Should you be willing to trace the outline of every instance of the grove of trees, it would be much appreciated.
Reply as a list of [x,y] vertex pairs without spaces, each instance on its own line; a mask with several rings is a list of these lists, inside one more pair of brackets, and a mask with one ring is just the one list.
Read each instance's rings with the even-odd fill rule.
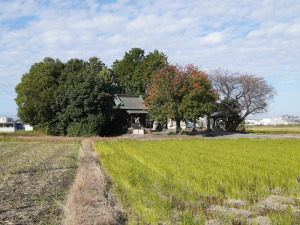
[[110,73],[102,62],[98,58],[94,57],[86,61],[76,59],[72,59],[65,63],[49,58],[45,58],[43,62],[37,63],[32,66],[29,72],[23,75],[21,82],[17,85],[16,90],[17,95],[16,102],[18,106],[18,115],[23,122],[28,123],[49,134],[56,135],[83,136],[105,135],[105,128],[108,124],[113,108],[112,96],[115,92],[115,88],[113,84],[113,80]]
[[268,84],[264,78],[249,74],[233,73],[223,69],[216,70],[208,75],[193,65],[188,65],[184,67],[177,65],[169,65],[165,54],[156,50],[147,54],[141,48],[133,48],[128,52],[126,52],[122,60],[116,60],[109,70],[98,57],[93,57],[86,61],[79,59],[71,59],[64,64],[58,59],[46,58],[41,62],[33,64],[28,72],[23,75],[21,81],[15,88],[17,94],[16,101],[18,108],[18,115],[21,120],[48,134],[55,135],[82,136],[104,135],[118,131],[123,132],[124,123],[119,116],[114,115],[114,109],[113,94],[125,94],[142,95],[145,100],[145,104],[151,118],[163,123],[168,119],[176,120],[177,133],[180,129],[180,121],[194,122],[200,117],[217,111],[225,114],[225,129],[233,132],[248,115],[266,111],[270,101],[274,99],[276,92],[272,86]]

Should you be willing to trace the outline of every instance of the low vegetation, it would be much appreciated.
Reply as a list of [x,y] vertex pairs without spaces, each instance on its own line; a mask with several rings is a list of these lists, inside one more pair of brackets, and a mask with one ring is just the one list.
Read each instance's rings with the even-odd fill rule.
[[19,142],[9,142],[8,138],[3,138],[0,144],[0,224],[59,224],[62,218],[63,206],[65,202],[67,194],[76,174],[78,149],[80,144],[75,143]]
[[300,124],[296,124],[298,125],[287,125],[269,126],[247,126],[245,130],[246,130],[247,133],[266,134],[299,134],[300,136]]
[[149,141],[145,142],[133,141],[120,141],[106,142],[102,141],[96,144],[96,150],[99,155],[103,168],[112,179],[115,192],[128,213],[129,224],[217,224],[222,221],[229,224],[300,224],[300,200],[299,196],[300,180],[300,140],[242,139],[233,140],[227,139],[210,140],[202,139],[185,139],[179,140]]

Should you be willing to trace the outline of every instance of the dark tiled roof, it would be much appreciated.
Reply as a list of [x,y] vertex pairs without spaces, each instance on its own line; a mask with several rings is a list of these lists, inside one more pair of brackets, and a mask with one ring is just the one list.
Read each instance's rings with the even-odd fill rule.
[[147,114],[148,112],[144,110],[127,110],[125,111],[129,114]]
[[135,95],[115,95],[114,97],[114,101],[116,105],[119,109],[130,110],[145,110],[146,108],[144,104],[141,104],[144,102],[141,96]]

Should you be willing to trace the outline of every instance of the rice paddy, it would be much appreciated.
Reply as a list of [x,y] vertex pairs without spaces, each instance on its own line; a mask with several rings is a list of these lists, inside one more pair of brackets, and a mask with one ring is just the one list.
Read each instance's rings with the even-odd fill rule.
[[248,126],[246,127],[246,131],[247,133],[266,134],[285,134],[300,135],[300,124],[295,124],[297,125],[286,125],[268,126]]
[[216,140],[198,139],[183,139],[181,140],[146,141],[126,141],[98,142],[95,147],[105,171],[111,178],[116,195],[127,211],[129,224],[209,224],[220,222],[230,224],[300,224],[300,140],[266,139],[220,139]]

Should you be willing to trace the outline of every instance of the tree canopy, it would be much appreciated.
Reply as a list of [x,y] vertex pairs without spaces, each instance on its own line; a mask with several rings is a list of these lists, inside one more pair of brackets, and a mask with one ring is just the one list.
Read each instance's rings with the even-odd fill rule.
[[58,86],[58,79],[60,76],[63,69],[63,64],[59,60],[55,60],[51,58],[45,58],[42,62],[36,63],[31,67],[29,72],[23,75],[20,83],[16,86],[15,90],[17,94],[16,101],[18,108],[18,115],[20,119],[27,123],[34,125],[45,123],[51,120],[55,116],[51,106],[53,106],[55,101],[54,96],[56,90]]
[[47,58],[42,62],[33,65],[28,73],[23,75],[21,82],[16,88],[17,96],[16,100],[18,107],[18,115],[23,121],[40,128],[46,132],[57,135],[81,136],[102,135],[106,132],[104,130],[113,109],[113,103],[112,96],[115,92],[115,88],[110,73],[102,62],[98,58],[94,57],[86,61],[78,59],[72,59],[63,64],[58,60],[54,61],[53,59]]
[[182,66],[168,64],[166,55],[156,50],[147,54],[141,48],[133,48],[128,52],[126,52],[122,60],[116,60],[109,70],[99,58],[93,57],[86,61],[79,59],[72,59],[63,64],[59,59],[46,58],[41,62],[33,64],[28,72],[23,75],[21,81],[15,88],[17,94],[16,101],[18,108],[18,115],[21,120],[47,133],[57,135],[82,136],[103,135],[121,124],[120,132],[125,130],[126,121],[121,121],[123,117],[113,113],[113,94],[123,94],[142,95],[145,99],[145,104],[151,117],[162,123],[171,118],[176,121],[177,133],[180,129],[180,121],[195,121],[199,118],[217,111],[224,114],[226,131],[234,131],[243,120],[249,115],[267,111],[268,103],[274,99],[276,92],[272,86],[268,84],[264,78],[250,74],[234,73],[221,69],[215,70],[209,76],[198,68],[192,65]]
[[218,110],[224,114],[226,118],[225,124],[227,131],[235,131],[238,126],[247,116],[251,114],[253,115],[259,113],[266,112],[270,101],[274,99],[276,92],[274,88],[269,84],[266,81],[263,77],[256,76],[252,74],[238,73],[233,73],[227,70],[221,69],[213,71],[210,75],[210,79],[212,82],[214,89],[219,93],[219,99]]
[[146,91],[147,95],[145,102],[148,111],[157,121],[162,122],[169,118],[176,120],[176,132],[179,132],[180,128],[180,121],[194,121],[200,117],[213,112],[217,94],[212,89],[211,83],[204,72],[201,72],[198,68],[191,65],[184,67],[177,65],[166,65],[153,76],[152,82]]
[[167,64],[167,59],[166,55],[156,50],[152,52],[145,56],[144,50],[137,48],[133,48],[128,52],[126,52],[122,60],[117,60],[113,63],[112,67],[112,71],[115,83],[117,84],[119,94],[145,95],[145,91],[148,84],[151,82],[153,74]]

